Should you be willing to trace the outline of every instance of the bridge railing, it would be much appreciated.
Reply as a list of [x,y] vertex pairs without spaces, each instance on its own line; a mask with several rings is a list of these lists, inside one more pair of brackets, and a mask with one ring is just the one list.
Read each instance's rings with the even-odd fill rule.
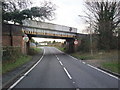
[[74,33],[70,33],[57,31],[47,30],[40,29],[30,28],[23,28],[22,31],[27,34],[38,35],[44,35],[51,36],[62,37],[71,38],[75,38],[76,34]]

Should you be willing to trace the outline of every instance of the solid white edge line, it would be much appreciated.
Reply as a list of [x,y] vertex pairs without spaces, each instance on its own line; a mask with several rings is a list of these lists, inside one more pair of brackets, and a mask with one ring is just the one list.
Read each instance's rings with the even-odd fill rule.
[[10,90],[16,86],[26,75],[34,69],[37,65],[38,63],[39,65],[39,62],[43,59],[45,52],[45,48],[42,56],[39,61],[35,64],[34,65],[34,66],[27,71],[24,75],[25,76],[23,76],[19,79],[11,86],[7,89]]
[[62,66],[64,64],[60,61],[59,61]]
[[22,77],[13,84],[8,90],[10,90],[16,86],[24,77],[23,75]]
[[65,67],[64,68],[64,69],[69,78],[72,79],[72,78]]
[[103,72],[103,73],[108,75],[116,79],[120,79],[119,78],[111,74],[104,71],[93,66],[89,64],[86,65],[91,66],[89,67],[93,68],[101,72]]
[[68,56],[76,60],[78,60],[78,59],[72,56],[67,54]]

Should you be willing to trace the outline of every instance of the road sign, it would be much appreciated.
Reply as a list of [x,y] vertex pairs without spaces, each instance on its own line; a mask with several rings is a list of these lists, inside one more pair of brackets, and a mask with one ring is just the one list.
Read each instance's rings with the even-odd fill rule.
[[27,35],[25,34],[23,38],[24,41],[27,42],[29,41],[29,39]]
[[76,41],[75,39],[74,44],[77,45],[78,43],[77,39]]

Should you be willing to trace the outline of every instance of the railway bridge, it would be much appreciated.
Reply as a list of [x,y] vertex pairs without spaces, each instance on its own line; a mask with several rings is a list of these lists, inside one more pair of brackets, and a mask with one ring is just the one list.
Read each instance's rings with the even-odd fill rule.
[[24,42],[23,39],[24,35],[27,35],[29,38],[30,41],[32,37],[50,38],[57,39],[65,39],[66,41],[66,51],[70,53],[75,51],[75,48],[78,46],[74,44],[74,42],[78,37],[79,36],[77,32],[77,29],[76,28],[60,25],[49,23],[41,22],[37,21],[25,20],[24,19],[22,27],[21,25],[5,24],[4,23],[2,29],[3,31],[3,46],[17,46],[21,47],[23,53],[27,52],[28,51],[30,46],[30,42],[28,41],[29,42]]

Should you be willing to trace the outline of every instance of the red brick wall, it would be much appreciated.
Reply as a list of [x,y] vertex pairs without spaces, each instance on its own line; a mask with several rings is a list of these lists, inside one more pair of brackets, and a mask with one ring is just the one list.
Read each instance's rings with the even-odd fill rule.
[[11,42],[9,41],[11,40],[10,36],[2,36],[2,46],[11,46]]
[[12,36],[13,42],[13,46],[17,46],[21,47],[22,45],[22,39],[23,41],[22,36]]
[[[21,36],[12,36],[12,45],[16,47],[17,45],[17,47],[21,47],[21,50],[24,55],[26,52],[26,44],[23,40],[23,37]],[[11,46],[11,37],[9,36],[2,36],[2,46]]]

